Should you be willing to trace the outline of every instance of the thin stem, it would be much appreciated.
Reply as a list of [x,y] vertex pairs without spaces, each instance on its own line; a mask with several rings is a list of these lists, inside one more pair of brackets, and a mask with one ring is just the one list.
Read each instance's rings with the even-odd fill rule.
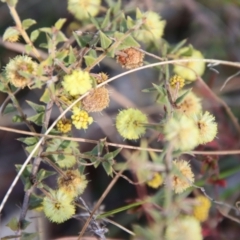
[[38,51],[34,46],[28,35],[24,29],[21,22],[20,18],[15,8],[15,7],[8,5],[10,12],[16,24],[16,26],[18,30],[22,36],[26,43],[32,47],[32,51],[37,59],[40,61],[42,60],[41,56]]

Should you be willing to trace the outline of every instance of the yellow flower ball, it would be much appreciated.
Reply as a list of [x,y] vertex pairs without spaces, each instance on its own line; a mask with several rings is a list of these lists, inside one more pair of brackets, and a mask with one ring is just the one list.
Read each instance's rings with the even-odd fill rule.
[[92,87],[92,81],[89,73],[81,70],[74,70],[71,74],[67,75],[65,75],[62,84],[65,90],[72,96],[81,95],[85,93],[91,89]]
[[207,197],[203,196],[197,196],[195,200],[196,200],[196,205],[194,205],[193,210],[193,216],[198,220],[201,222],[203,222],[207,220],[208,219],[209,211],[209,210],[211,206],[211,202]]
[[[187,80],[191,81],[195,81],[197,78],[197,76],[202,76],[205,70],[205,63],[201,61],[188,61],[190,62],[183,63],[179,63],[176,65],[174,65],[174,72],[178,75],[182,77]],[[186,59],[192,59],[190,58],[197,59],[202,59],[204,58],[201,52],[197,50],[193,49],[192,48],[192,52],[191,56],[184,56],[181,58]],[[178,51],[177,55],[184,55],[185,52],[189,51],[189,47],[184,47]]]
[[43,204],[43,210],[45,214],[49,220],[56,223],[60,223],[64,222],[69,219],[74,215],[75,211],[75,207],[73,204],[73,199],[71,195],[67,195],[65,192],[58,190],[54,191],[51,191],[48,195],[44,197]]
[[[36,75],[38,64],[31,59],[30,57],[26,56],[16,56],[15,58],[10,60],[10,61],[6,66],[5,70],[7,79],[16,87],[24,88],[25,86],[31,82],[31,76],[36,76]],[[21,72],[26,74],[31,75],[29,76],[25,76],[21,75]]]
[[76,107],[74,107],[73,110],[73,115],[71,116],[73,125],[78,129],[87,129],[89,125],[93,122],[93,118],[89,116],[87,112]]
[[82,194],[85,189],[87,185],[87,181],[85,176],[80,174],[78,170],[68,170],[63,172],[64,174],[64,176],[61,175],[58,179],[58,184],[59,190],[63,191],[64,192],[68,195],[73,195],[71,196],[75,197],[79,195]]
[[134,140],[138,139],[142,135],[145,133],[145,128],[143,124],[148,122],[147,117],[147,116],[137,109],[130,108],[125,110],[120,111],[116,118],[116,126],[117,130],[121,136],[125,138],[125,139]]
[[184,151],[191,150],[196,147],[199,143],[199,133],[198,129],[193,120],[184,115],[182,115],[171,119],[165,124],[164,129],[164,135],[166,140],[170,142],[173,146],[175,150],[179,150]]
[[194,116],[194,119],[195,123],[199,130],[199,144],[205,144],[212,141],[216,136],[217,132],[217,124],[215,121],[215,117],[207,111],[203,114],[204,113],[197,114],[199,115]]
[[68,0],[68,9],[76,18],[80,20],[89,18],[89,14],[94,17],[95,16],[97,15],[100,9],[101,4],[101,0]]
[[155,188],[157,188],[163,184],[163,180],[162,176],[158,173],[154,173],[154,174],[151,180],[147,181],[147,185],[150,187]]
[[166,23],[166,21],[162,20],[158,13],[151,11],[149,11],[144,14],[145,20],[144,24],[143,25],[140,30],[135,31],[134,35],[136,39],[145,43],[149,43],[153,41],[160,40],[163,35],[164,30]]
[[59,131],[63,133],[67,133],[71,131],[72,123],[71,125],[71,120],[67,119],[63,120],[59,120],[56,125],[58,130]]
[[[185,95],[184,99],[178,104],[177,105],[178,109],[177,107],[176,110],[178,113],[186,115],[187,117],[191,117],[200,113],[202,109],[201,103],[200,102],[201,100],[192,92],[188,92],[187,95]],[[180,92],[179,95],[181,96],[183,93],[184,92]]]
[[179,218],[169,223],[168,227],[167,225],[165,240],[203,240],[202,232],[201,230],[201,226],[199,222],[196,218],[188,216],[184,216],[184,217]]
[[184,77],[183,79],[182,77],[178,75],[175,75],[171,78],[170,78],[169,82],[171,87],[176,89],[176,88],[180,89],[183,88],[183,87],[185,83]]
[[192,185],[194,181],[194,175],[188,162],[184,160],[174,160],[173,163],[173,174],[171,178],[171,183],[172,187],[176,194],[181,193],[191,186],[193,186]]

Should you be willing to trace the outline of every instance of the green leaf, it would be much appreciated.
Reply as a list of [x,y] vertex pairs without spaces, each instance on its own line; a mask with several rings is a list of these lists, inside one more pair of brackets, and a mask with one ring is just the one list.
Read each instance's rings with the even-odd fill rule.
[[40,33],[40,31],[39,30],[35,30],[31,32],[30,37],[31,41],[34,42],[38,37]]
[[40,101],[46,103],[46,104],[51,100],[51,96],[55,93],[55,85],[56,84],[52,83],[47,87],[49,88],[45,88],[45,90],[43,94],[40,99]]
[[71,64],[76,62],[76,60],[77,60],[72,47],[71,45],[69,51],[68,64]]
[[[31,188],[32,184],[30,180],[31,180],[31,177],[32,173],[31,175],[32,164],[28,164],[24,170],[20,178],[21,178],[22,181],[24,185],[24,189],[25,191]],[[22,165],[18,164],[15,165],[15,166],[18,172],[21,169]]]
[[101,26],[102,29],[106,28],[109,24],[110,22],[110,17],[111,9],[108,9],[108,10],[102,23]]
[[31,54],[29,53],[32,52],[33,48],[34,47],[29,44],[26,44],[25,46],[25,50],[27,54]]
[[107,175],[113,176],[112,175],[113,171],[112,166],[112,164],[108,161],[104,161],[102,164],[105,171],[106,171]]
[[0,91],[3,92],[8,92],[8,90],[3,82],[0,82]]
[[91,66],[94,62],[95,62],[96,58],[89,56],[84,56],[85,62],[87,67]]
[[31,222],[24,219],[24,220],[21,221],[21,229],[24,230],[31,224]]
[[175,104],[179,104],[183,101],[185,97],[192,89],[189,89],[180,96],[176,99]]
[[65,42],[68,40],[64,33],[60,31],[59,31],[56,36],[56,43]]
[[43,27],[44,28],[39,28],[39,31],[51,34],[52,33],[52,29],[51,28]]
[[142,19],[143,15],[139,8],[137,8],[136,11],[136,19]]
[[38,235],[38,233],[31,233],[23,232],[21,236],[20,240],[31,240],[35,239]]
[[127,16],[127,27],[128,29],[132,29],[135,25],[135,23],[133,19],[131,17]]
[[89,18],[90,20],[93,24],[99,31],[100,28],[99,24],[96,19],[96,18],[92,16],[92,15],[88,13]]
[[15,112],[16,109],[15,108],[13,104],[12,103],[8,103],[6,107],[4,108],[3,113],[6,114],[10,113]]
[[[116,50],[120,50],[125,49],[131,47],[140,47],[139,43],[136,41],[135,41],[133,37],[129,36],[125,38],[120,44],[117,48]],[[118,32],[117,31],[114,35],[114,36],[117,40],[118,41],[124,37],[124,33]]]
[[82,41],[80,40],[80,36],[78,36],[74,31],[72,32],[74,39],[75,37],[75,39],[77,43],[80,47],[85,47],[82,45]]
[[106,49],[111,45],[112,41],[112,40],[107,37],[104,33],[100,31],[100,37],[101,47],[104,49]]
[[17,115],[16,115],[12,117],[12,122],[15,123],[19,123],[23,122],[23,120],[21,116]]
[[20,33],[19,32],[15,27],[8,27],[5,31],[3,35],[3,41],[5,41],[10,38],[12,37],[19,36]]
[[35,145],[38,141],[39,139],[36,137],[21,137],[23,138],[18,138],[17,140],[22,142],[23,143],[29,146],[30,145]]
[[27,120],[35,123],[36,125],[41,126],[42,126],[44,118],[45,113],[43,112],[39,113],[37,113],[37,114],[27,118]]
[[26,100],[26,101],[33,109],[34,110],[38,113],[46,112],[45,111],[45,106],[44,105],[40,105],[30,101]]
[[22,25],[25,30],[26,30],[33,25],[37,23],[36,22],[34,19],[29,19],[31,18],[27,19],[26,19],[22,21]]
[[66,21],[68,19],[64,18],[61,18],[55,23],[54,27],[55,25],[56,29],[60,30]]
[[13,231],[17,231],[19,227],[18,225],[18,221],[16,217],[13,218],[8,222],[6,226],[8,227]]
[[31,194],[29,202],[29,208],[30,210],[38,208],[42,206],[43,201],[43,197],[39,196],[35,194]]
[[100,219],[108,217],[112,215],[115,215],[117,213],[128,210],[128,209],[132,209],[133,208],[144,204],[145,202],[146,201],[142,201],[140,202],[133,203],[119,208],[118,208],[104,213],[97,216],[97,219]]
[[183,40],[176,45],[170,52],[170,54],[173,54],[177,52],[184,44],[185,46],[185,44],[187,41],[187,39],[185,39]]
[[44,170],[45,169],[40,169],[38,173],[37,174],[37,180],[40,182],[45,179],[48,178],[48,177],[53,175],[57,173],[56,172]]
[[121,9],[121,0],[118,0],[117,3],[114,3],[113,8],[113,12],[114,14],[118,14]]
[[15,239],[21,237],[20,235],[7,235],[9,236],[5,236],[0,239],[2,240]]
[[106,160],[113,160],[113,158],[114,158],[120,153],[122,149],[120,148],[112,152],[110,152],[106,154],[105,154],[103,158]]
[[[32,145],[25,147],[25,150],[30,154],[35,147],[37,145],[35,144],[33,145]],[[39,150],[36,150],[33,156],[33,157],[37,157]]]

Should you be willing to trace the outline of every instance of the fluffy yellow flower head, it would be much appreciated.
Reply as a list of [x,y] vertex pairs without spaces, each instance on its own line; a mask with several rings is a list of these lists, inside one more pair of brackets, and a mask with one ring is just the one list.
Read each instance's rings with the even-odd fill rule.
[[58,131],[63,132],[61,133],[66,133],[71,131],[72,123],[71,125],[71,121],[70,119],[66,119],[64,120],[59,120],[56,126],[57,126]]
[[83,193],[87,185],[87,181],[84,175],[80,175],[79,171],[77,170],[66,170],[68,171],[64,171],[65,176],[61,176],[58,178],[58,182],[59,190],[63,191],[64,192],[68,195],[70,195],[73,197],[75,197]]
[[191,186],[194,181],[194,175],[188,162],[184,160],[174,160],[173,163],[173,169],[175,170],[172,176],[171,183],[172,181],[172,188],[174,189],[175,193],[181,193]]
[[89,116],[87,112],[76,107],[74,107],[73,110],[73,115],[71,116],[72,120],[72,122],[77,129],[87,129],[89,125],[93,122],[93,118]]
[[199,196],[197,197],[196,198],[196,204],[193,208],[193,216],[201,222],[203,222],[207,220],[208,219],[209,211],[209,210],[211,206],[211,202],[207,197],[203,196]]
[[71,74],[67,75],[65,75],[62,84],[64,88],[71,96],[80,95],[84,94],[85,93],[92,88],[92,81],[90,77],[89,73],[81,70],[74,70]]
[[151,180],[147,181],[147,185],[150,187],[155,188],[157,188],[163,184],[163,180],[162,176],[158,173],[154,173],[154,175]]
[[68,0],[68,9],[76,18],[80,20],[89,18],[89,14],[94,17],[95,16],[98,14],[100,8],[101,2],[101,0]]
[[175,220],[169,224],[166,230],[166,234],[165,239],[168,240],[202,240],[203,238],[201,231],[201,226],[199,222],[196,218],[188,216],[186,216]]
[[36,75],[38,64],[31,59],[30,57],[26,56],[16,56],[15,58],[10,60],[10,61],[6,66],[5,70],[7,79],[16,87],[20,87],[23,88],[28,84],[30,83],[31,79],[30,77],[27,77],[20,74],[20,72],[22,72],[31,75]]
[[145,132],[145,128],[143,125],[143,124],[148,122],[147,117],[147,116],[137,109],[129,108],[130,109],[120,111],[116,118],[116,128],[120,135],[126,139],[133,140],[140,138],[140,136],[144,134]]
[[[184,114],[189,117],[193,116],[194,115],[199,114],[202,109],[201,103],[200,102],[200,98],[196,97],[196,95],[192,92],[188,92],[188,93],[184,98],[178,105],[177,103],[178,108],[175,110],[179,113]],[[183,93],[184,92],[180,92],[179,95],[182,95]]]
[[166,21],[160,19],[162,18],[157,13],[152,11],[149,11],[145,13],[144,16],[146,18],[144,23],[141,29],[137,30],[134,34],[134,35],[136,39],[145,43],[148,43],[159,39],[162,37],[163,33],[166,23]]
[[194,115],[194,120],[199,130],[199,144],[205,144],[212,141],[216,136],[217,132],[217,124],[215,121],[215,117],[207,111],[204,114],[202,113],[195,116]]
[[[178,75],[182,76],[185,79],[191,81],[195,81],[197,77],[197,75],[200,76],[202,76],[205,70],[205,63],[200,61],[188,61],[190,62],[182,63],[178,63],[178,65],[174,65],[174,72]],[[182,58],[187,59],[192,59],[190,58],[197,59],[202,59],[204,58],[201,52],[197,50],[193,49],[192,48],[192,52],[191,56],[186,56]],[[185,52],[189,51],[189,47],[184,47],[178,51],[177,55],[184,55]]]
[[199,132],[197,127],[193,120],[189,118],[184,115],[180,116],[177,117],[179,118],[172,118],[166,123],[164,127],[164,131],[165,139],[170,142],[174,147],[175,150],[179,150],[184,151],[191,150],[196,147],[199,143],[198,138],[199,140]]
[[56,223],[60,223],[64,222],[72,217],[75,212],[75,207],[72,202],[73,202],[73,199],[71,195],[68,195],[62,191],[58,190],[56,191],[51,191],[48,197],[48,195],[44,197],[43,204],[43,209],[45,214],[50,220],[51,221]]

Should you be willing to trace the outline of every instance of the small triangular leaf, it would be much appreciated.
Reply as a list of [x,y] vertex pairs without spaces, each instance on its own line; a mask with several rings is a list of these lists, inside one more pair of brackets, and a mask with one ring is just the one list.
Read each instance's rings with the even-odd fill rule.
[[64,18],[61,18],[55,23],[54,27],[55,25],[56,29],[60,30],[66,21],[68,19]]
[[45,111],[45,106],[44,105],[40,105],[30,101],[26,100],[27,103],[38,113],[46,112]]
[[27,118],[27,120],[35,123],[36,125],[41,126],[42,126],[44,117],[44,114],[45,116],[44,112],[40,112],[42,113],[39,113],[30,117]]
[[19,227],[17,218],[15,217],[13,217],[7,224],[6,226],[8,227],[13,231],[17,231]]
[[111,45],[112,41],[112,40],[107,37],[104,33],[100,31],[100,37],[101,47],[104,49],[106,49]]
[[4,108],[3,113],[6,114],[10,113],[15,112],[16,109],[15,108],[13,104],[12,103],[8,103],[6,107]]
[[38,37],[40,33],[40,31],[39,30],[35,30],[31,32],[30,37],[31,41],[34,42]]
[[85,62],[87,67],[91,66],[94,62],[95,62],[96,58],[89,56],[84,56]]
[[102,29],[106,28],[109,24],[110,22],[110,17],[111,9],[108,9],[108,10],[102,23],[101,26]]
[[29,146],[29,145],[33,145],[37,143],[38,142],[38,138],[36,137],[22,137],[24,138],[19,138],[16,140],[20,141],[25,144]]
[[26,30],[33,25],[37,23],[36,22],[34,19],[29,19],[31,18],[27,19],[26,19],[22,21],[22,25],[25,30]]
[[10,27],[6,29],[3,35],[3,41],[5,41],[10,38],[15,36],[19,36],[20,33],[19,32],[15,27]]

